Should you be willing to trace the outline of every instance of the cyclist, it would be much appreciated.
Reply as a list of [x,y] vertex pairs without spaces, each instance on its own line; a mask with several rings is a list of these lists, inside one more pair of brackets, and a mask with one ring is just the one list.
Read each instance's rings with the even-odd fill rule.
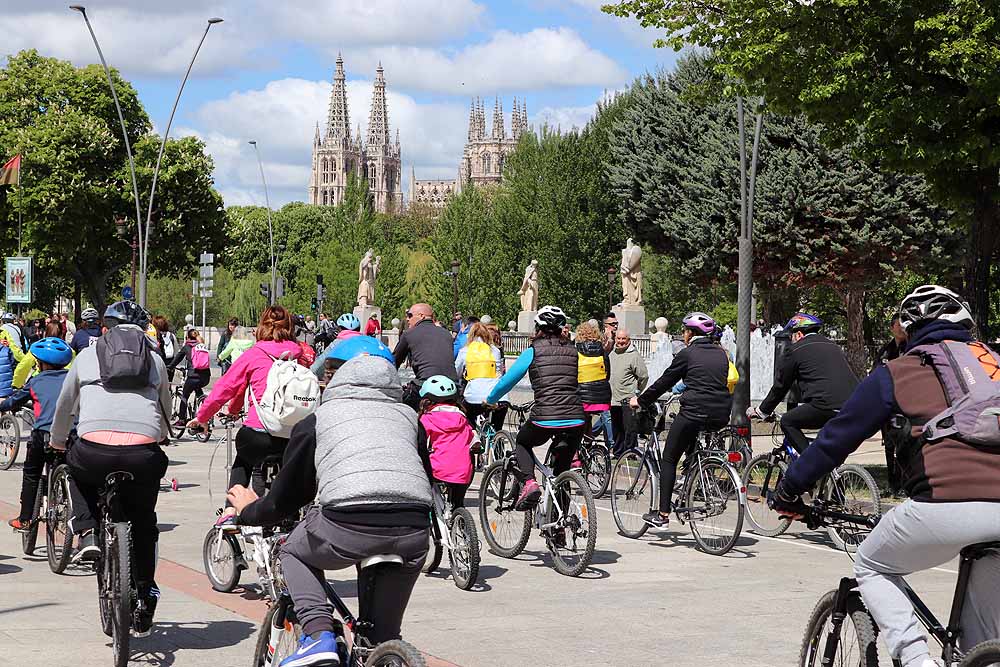
[[447,330],[435,325],[433,309],[428,303],[416,303],[406,311],[407,329],[401,334],[394,351],[397,369],[408,359],[415,378],[404,388],[403,401],[416,412],[419,407],[419,391],[424,381],[433,375],[443,375],[457,381],[457,376],[454,365],[453,340]]
[[[36,374],[39,370],[39,366],[36,359],[29,349],[21,359],[17,365],[14,372],[12,385],[15,389],[19,389],[23,387],[30,377]],[[49,337],[62,338],[61,333],[61,326],[59,322],[51,322],[45,326],[45,337]],[[64,366],[67,368],[71,365],[72,361]],[[70,350],[72,357],[75,357],[75,353]]]
[[72,349],[59,337],[47,337],[33,344],[30,349],[31,357],[36,360],[40,370],[39,374],[31,378],[26,385],[0,404],[0,412],[19,410],[33,400],[34,421],[23,469],[19,516],[7,522],[15,530],[26,529],[31,519],[38,487],[45,463],[45,450],[49,442],[49,434],[56,403],[67,373],[65,367],[72,359]]
[[220,335],[216,351],[217,359],[221,370],[221,374],[225,374],[232,362],[228,360],[228,357],[224,358],[222,354],[232,339],[235,331],[240,325],[239,318],[233,317],[228,320],[226,329]]
[[[170,329],[169,322],[165,316],[161,315],[157,315],[152,318],[152,324],[156,332],[157,350],[166,365],[170,364],[180,351],[178,341],[176,336]],[[168,373],[171,382],[173,377],[172,371]]]
[[281,468],[267,495],[262,498],[240,484],[230,489],[228,499],[238,509],[240,524],[270,526],[310,505],[305,517],[289,535],[280,552],[282,570],[303,632],[297,651],[281,662],[281,666],[339,665],[333,611],[322,586],[324,571],[352,568],[371,555],[398,554],[405,562],[399,567],[360,570],[358,588],[372,591],[369,609],[362,605],[358,616],[374,624],[368,635],[374,644],[399,637],[402,618],[428,549],[429,516],[432,500],[430,485],[416,446],[418,425],[413,410],[401,403],[402,389],[391,355],[380,353],[359,355],[343,363],[327,387],[317,411],[294,426]]
[[686,386],[680,398],[680,409],[669,430],[663,450],[660,473],[659,512],[651,510],[642,517],[645,522],[654,527],[668,526],[677,467],[682,455],[695,443],[700,431],[720,428],[728,422],[732,407],[732,398],[727,387],[729,360],[725,350],[714,341],[715,322],[711,317],[701,312],[691,312],[683,319],[685,347],[674,356],[671,364],[656,381],[651,384],[637,397],[630,399],[630,407],[648,409],[661,395],[670,390],[681,380]]
[[609,450],[614,442],[610,413],[612,391],[610,382],[611,364],[603,343],[601,333],[595,325],[585,321],[577,327],[575,343],[578,353],[578,375],[579,391],[585,412],[589,418],[594,415],[598,416],[597,422],[593,429],[595,433],[603,428]]
[[[459,351],[455,361],[456,372],[466,381],[463,391],[463,404],[470,424],[474,427],[478,416],[486,411],[484,404],[488,395],[503,374],[503,359],[501,351],[494,343],[494,337],[488,327],[480,322],[475,322],[466,334],[466,343]],[[501,430],[508,408],[504,403],[490,414],[490,420],[494,429]]]
[[96,343],[96,340],[101,337],[102,331],[99,320],[100,318],[98,311],[93,308],[87,308],[82,311],[81,315],[82,325],[73,336],[70,346],[77,355],[84,349]]
[[[74,515],[70,524],[73,532],[81,537],[81,556],[94,549],[94,531],[98,515],[98,492],[111,472],[129,472],[133,477],[120,485],[122,506],[132,531],[132,566],[138,597],[133,627],[136,636],[148,636],[160,593],[154,580],[158,531],[155,509],[161,480],[169,463],[160,445],[168,436],[167,418],[170,402],[170,393],[165,366],[145,332],[150,315],[134,302],[122,301],[108,306],[103,320],[110,330],[93,345],[82,349],[66,376],[56,406],[51,428],[51,446],[64,450],[76,416],[78,437],[67,457],[71,475],[71,492]],[[132,351],[131,363],[110,365],[110,357],[120,360],[123,350]]]
[[237,326],[234,331],[231,338],[218,357],[219,362],[227,362],[227,369],[232,366],[246,350],[250,349],[255,344],[255,339],[249,330],[245,327],[241,326]]
[[447,489],[448,500],[454,508],[464,507],[466,493],[473,476],[471,445],[478,441],[478,437],[470,425],[468,419],[457,403],[461,400],[456,383],[446,376],[433,376],[423,383],[421,390],[421,401],[418,422],[418,450],[424,463],[429,479],[437,483],[443,483]]
[[[910,601],[898,584],[902,576],[947,563],[969,544],[998,539],[1000,531],[1000,450],[945,437],[927,444],[922,425],[949,407],[945,391],[927,351],[946,341],[973,343],[973,319],[966,304],[952,291],[936,285],[922,285],[904,298],[899,308],[900,321],[909,338],[904,355],[878,367],[860,383],[838,414],[823,427],[813,444],[790,466],[772,496],[773,507],[784,515],[800,517],[806,510],[799,496],[838,466],[866,440],[891,421],[910,435],[906,446],[896,453],[903,468],[902,485],[910,497],[883,515],[877,526],[858,548],[854,569],[862,597],[880,629],[892,657],[907,667],[936,667]],[[1000,637],[1000,558],[992,557],[975,563],[961,620],[960,647],[965,651],[980,641]],[[972,348],[983,367],[992,370],[994,383],[1000,378],[996,368],[1000,358],[978,342]]]
[[802,402],[782,416],[779,423],[788,443],[801,454],[810,444],[802,429],[818,429],[834,417],[857,386],[858,380],[851,368],[841,347],[819,332],[823,323],[818,317],[805,313],[796,313],[787,324],[784,331],[791,333],[792,346],[779,362],[776,382],[758,408],[751,406],[746,410],[748,418],[764,419],[769,417],[793,384],[797,382],[802,395]]
[[511,390],[524,375],[528,374],[534,394],[534,400],[528,420],[516,435],[516,464],[515,475],[522,486],[514,508],[520,511],[532,507],[540,498],[541,490],[535,479],[531,450],[557,437],[561,445],[553,450],[553,468],[556,475],[569,469],[584,434],[585,416],[578,386],[578,354],[576,348],[564,332],[567,322],[565,313],[558,307],[546,305],[537,312],[534,321],[536,331],[531,344],[516,360],[487,396],[487,403],[493,405]]
[[313,372],[322,382],[324,375],[324,367],[325,362],[335,347],[345,340],[361,335],[360,329],[361,325],[360,321],[353,313],[345,313],[338,317],[336,325],[341,328],[335,337],[322,354],[316,356],[310,367]]
[[[22,357],[18,344],[11,344],[10,340],[3,337],[0,341],[0,400],[9,396],[14,392],[14,380],[16,368]],[[0,336],[6,335],[6,331],[0,329]]]
[[16,321],[16,317],[13,313],[7,312],[2,314],[2,324],[0,336],[0,341],[6,340],[12,349],[15,350],[18,361],[28,348],[25,336],[23,331]]
[[326,386],[343,364],[354,357],[366,355],[382,357],[394,364],[395,360],[391,350],[380,341],[368,336],[356,336],[340,345],[327,356],[324,361],[324,374],[320,381]]
[[204,395],[203,388],[209,384],[211,377],[209,351],[197,329],[192,329],[187,332],[185,343],[182,347],[180,352],[167,366],[168,373],[172,374],[178,365],[185,361],[186,369],[185,379],[182,391],[182,400],[178,409],[178,417],[174,427],[183,427],[187,421],[187,414],[188,400],[193,392],[199,398]]

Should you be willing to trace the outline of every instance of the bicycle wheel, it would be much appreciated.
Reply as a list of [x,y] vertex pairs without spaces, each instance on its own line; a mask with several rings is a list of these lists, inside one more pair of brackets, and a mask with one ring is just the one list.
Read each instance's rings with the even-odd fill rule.
[[[881,501],[877,484],[869,472],[860,466],[853,464],[847,464],[840,467],[828,476],[821,490],[821,497],[826,501],[842,508],[844,512],[852,514],[868,514],[881,515]],[[829,526],[827,531],[836,548],[853,553],[868,534],[868,530],[863,532],[846,526],[837,527]]]
[[769,507],[767,501],[767,494],[775,490],[787,467],[784,462],[772,459],[772,454],[760,454],[753,458],[743,471],[743,484],[746,489],[746,510],[752,531],[763,536],[775,537],[785,532],[791,524],[791,519],[783,518]]
[[100,554],[97,566],[97,576],[100,618],[102,631],[108,636],[112,636],[112,617],[113,609],[110,588],[110,582],[113,575],[111,571],[111,563],[113,559],[109,557],[107,531],[100,526],[94,530]]
[[508,462],[505,458],[489,466],[481,483],[479,511],[481,524],[491,552],[501,557],[512,558],[520,554],[526,546],[530,534],[531,522],[531,513],[527,511],[515,511],[513,507],[516,497],[516,486],[514,476],[507,470]]
[[509,432],[501,430],[496,432],[494,436],[490,447],[487,453],[488,459],[486,465],[488,466],[502,459],[513,452],[515,447],[515,442],[513,437]]
[[115,667],[126,667],[129,657],[129,647],[132,610],[131,555],[131,541],[130,528],[128,522],[118,522],[113,525],[114,537],[107,555],[109,563],[109,585],[113,654]]
[[591,563],[596,545],[597,529],[596,507],[591,489],[578,472],[571,470],[562,473],[555,479],[552,490],[563,506],[561,510],[550,498],[545,520],[545,524],[554,527],[548,529],[551,534],[545,537],[553,557],[553,563],[556,570],[562,574],[575,577],[584,571]]
[[429,534],[429,540],[428,551],[422,569],[422,573],[430,573],[436,570],[439,566],[443,556],[443,546],[440,540],[435,537],[434,530],[432,527],[428,532]]
[[408,642],[401,640],[391,640],[380,644],[373,649],[364,663],[364,667],[426,667],[426,663],[422,655]]
[[203,562],[206,574],[213,589],[220,592],[228,593],[233,591],[239,582],[242,569],[242,551],[235,536],[211,527],[206,534],[203,543]]
[[[853,592],[848,599],[847,606],[848,614],[845,618],[837,638],[836,652],[831,665],[835,667],[878,667],[877,647],[875,626],[859,595]],[[837,590],[832,590],[821,597],[810,616],[800,653],[799,667],[821,667],[828,639],[833,627],[832,618]]]
[[44,518],[42,515],[44,500],[47,491],[43,476],[38,486],[34,503],[31,517],[28,528],[21,533],[23,554],[31,556],[34,552],[37,540],[39,525]]
[[990,640],[978,644],[969,651],[958,665],[958,667],[992,667],[997,664],[1000,664],[1000,641],[996,640]]
[[730,427],[723,437],[726,451],[739,453],[741,457],[740,463],[733,466],[742,471],[753,458],[752,445],[749,437],[741,435],[737,431],[736,427]]
[[580,456],[586,481],[595,499],[601,497],[607,492],[611,476],[612,466],[611,455],[606,443],[594,441],[585,448],[581,447]]
[[69,521],[72,514],[71,497],[69,491],[69,468],[64,464],[57,467],[53,473],[49,485],[49,501],[46,519],[46,552],[51,571],[60,575],[68,565],[72,555],[72,547],[73,535],[69,528]]
[[[287,603],[283,601],[270,605],[263,621],[259,629],[254,661],[254,667],[277,666],[282,660],[295,653],[302,632],[301,627],[297,622],[293,621],[294,614],[290,607],[290,599]],[[279,609],[283,610],[284,621],[275,627],[276,619]],[[269,658],[269,647],[274,648],[273,655]]]
[[704,459],[692,471],[687,487],[687,505],[689,509],[689,524],[696,542],[702,551],[714,555],[723,555],[732,549],[740,535],[744,518],[744,506],[742,494],[742,482],[736,470],[729,464],[717,459]]
[[656,501],[653,488],[653,476],[651,466],[643,460],[642,454],[638,450],[630,449],[617,459],[611,477],[610,488],[612,513],[620,534],[633,539],[638,539],[648,530],[648,526],[642,518],[643,513],[649,511]]
[[480,560],[480,548],[478,536],[474,521],[470,512],[464,508],[459,508],[454,511],[450,532],[452,548],[449,552],[449,559],[451,564],[452,576],[456,586],[462,590],[469,590],[475,585],[478,575]]
[[0,416],[0,470],[7,470],[12,466],[16,459],[18,453],[20,441],[20,428],[17,420],[13,414],[5,413]]
[[[196,440],[203,443],[207,442],[212,438],[213,420],[209,419],[206,423],[206,428],[195,436]],[[194,418],[198,413],[206,397],[202,396],[195,398],[193,408],[190,414],[191,418]]]

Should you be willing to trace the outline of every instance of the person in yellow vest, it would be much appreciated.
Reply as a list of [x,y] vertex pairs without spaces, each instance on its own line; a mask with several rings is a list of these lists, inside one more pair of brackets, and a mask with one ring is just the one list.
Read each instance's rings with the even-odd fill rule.
[[578,380],[580,397],[583,403],[584,411],[589,417],[598,416],[597,422],[593,426],[593,432],[599,432],[603,428],[608,446],[614,443],[610,416],[611,398],[610,370],[611,366],[600,332],[596,325],[590,322],[584,322],[577,327],[575,341],[578,353]]
[[[493,336],[488,327],[480,322],[472,324],[467,334],[466,343],[459,351],[455,363],[456,370],[465,383],[463,394],[464,407],[471,425],[475,428],[476,418],[485,411],[486,398],[504,372],[504,361],[501,351],[493,342]],[[502,429],[508,406],[504,402],[490,415],[491,422],[496,430]]]

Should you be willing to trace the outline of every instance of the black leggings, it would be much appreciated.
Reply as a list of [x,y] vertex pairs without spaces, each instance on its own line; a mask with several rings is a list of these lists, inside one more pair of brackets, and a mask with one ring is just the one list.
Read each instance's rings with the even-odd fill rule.
[[465,484],[445,482],[434,479],[435,484],[440,484],[444,486],[446,491],[446,498],[453,508],[459,508],[464,507],[466,493],[470,485]]
[[197,397],[202,397],[205,393],[201,390],[208,385],[210,380],[210,370],[204,369],[195,371],[186,378],[182,391],[182,401],[178,410],[178,416],[181,421],[187,421],[187,415],[188,401],[192,393],[195,393]]
[[[499,431],[503,429],[505,419],[509,408],[508,404],[504,403],[490,413],[490,422],[495,431]],[[484,404],[471,404],[463,401],[463,405],[470,424],[475,431],[476,427],[476,420],[479,415],[488,412]]]
[[836,415],[837,411],[819,408],[807,403],[803,403],[785,413],[780,419],[779,425],[791,445],[801,454],[805,451],[810,442],[803,432],[803,429],[817,429],[821,428]]
[[534,470],[531,452],[533,448],[546,443],[551,439],[557,439],[563,445],[552,450],[553,458],[553,472],[557,475],[570,469],[574,457],[582,440],[587,424],[568,428],[546,428],[529,421],[524,424],[517,433],[515,452],[517,467],[515,474],[522,482],[534,477]]
[[[233,485],[252,486],[253,491],[259,496],[263,496],[265,491],[262,464],[267,457],[274,456],[282,457],[289,440],[284,438],[273,437],[265,431],[258,431],[247,426],[242,426],[236,434],[235,443],[236,454],[234,459],[229,482],[230,489]],[[231,506],[227,499],[226,507]]]
[[723,417],[711,419],[706,417],[687,414],[682,410],[675,417],[669,429],[661,457],[660,472],[659,508],[661,513],[667,514],[671,511],[673,490],[676,479],[677,467],[681,458],[696,442],[699,431],[722,428],[727,422],[729,417]]
[[38,488],[45,464],[45,449],[48,439],[48,432],[37,430],[32,430],[22,470],[23,474],[20,499],[20,510],[19,519],[23,524],[31,520]]

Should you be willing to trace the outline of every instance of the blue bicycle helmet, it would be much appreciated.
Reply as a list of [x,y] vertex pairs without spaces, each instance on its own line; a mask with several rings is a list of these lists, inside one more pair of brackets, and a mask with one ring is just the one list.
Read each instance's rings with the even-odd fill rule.
[[352,313],[345,313],[337,318],[336,324],[343,329],[355,331],[360,331],[361,324],[358,318]]
[[378,340],[368,336],[355,336],[341,341],[328,352],[327,359],[343,362],[359,356],[373,356],[380,357],[395,365],[395,359],[390,349]]
[[446,376],[442,375],[435,375],[424,381],[419,392],[421,398],[427,397],[446,398],[454,397],[457,393],[458,389],[455,382]]
[[64,367],[71,362],[73,356],[70,348],[62,339],[54,337],[48,337],[40,340],[31,345],[30,352],[37,360],[58,367]]

